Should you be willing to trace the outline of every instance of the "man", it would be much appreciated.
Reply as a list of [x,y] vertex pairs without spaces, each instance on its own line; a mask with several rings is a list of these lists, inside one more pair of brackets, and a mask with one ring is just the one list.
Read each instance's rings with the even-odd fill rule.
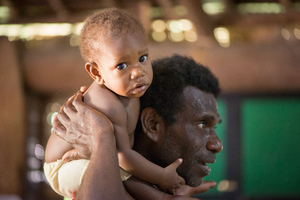
[[[153,83],[141,99],[141,112],[140,121],[135,132],[135,144],[134,149],[151,161],[163,167],[167,166],[178,158],[182,158],[183,162],[177,169],[178,174],[185,179],[186,184],[195,188],[191,191],[189,187],[182,187],[173,193],[191,195],[208,190],[216,183],[205,184],[209,188],[198,187],[202,182],[204,177],[210,173],[210,169],[205,163],[213,163],[216,158],[215,154],[221,151],[223,147],[221,142],[215,132],[215,125],[221,122],[217,107],[216,98],[220,92],[218,81],[207,68],[197,63],[193,59],[177,55],[167,58],[160,59],[153,62]],[[89,155],[91,151],[90,162],[83,183],[75,199],[150,199],[156,197],[163,199],[193,199],[185,196],[171,196],[154,189],[149,183],[149,191],[141,195],[138,191],[139,184],[147,184],[133,177],[126,181],[123,185],[118,174],[118,165],[116,143],[111,122],[102,114],[85,105],[81,100],[83,95],[79,93],[70,99],[60,112],[56,120],[55,132],[75,147],[82,155]],[[133,186],[136,192],[128,193],[129,192]]]

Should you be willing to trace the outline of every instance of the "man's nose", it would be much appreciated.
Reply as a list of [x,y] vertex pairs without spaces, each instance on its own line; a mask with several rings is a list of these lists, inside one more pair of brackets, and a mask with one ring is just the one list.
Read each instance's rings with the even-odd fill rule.
[[207,149],[215,153],[218,153],[222,151],[223,147],[221,140],[219,138],[215,132],[210,136],[210,137],[208,141],[206,147],[207,145]]
[[137,79],[144,76],[145,74],[143,67],[140,65],[138,64],[134,66],[131,72],[131,79]]

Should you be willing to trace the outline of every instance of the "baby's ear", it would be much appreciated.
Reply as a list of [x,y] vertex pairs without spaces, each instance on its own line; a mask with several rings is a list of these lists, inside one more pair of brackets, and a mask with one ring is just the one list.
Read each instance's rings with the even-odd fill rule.
[[93,79],[99,84],[104,84],[104,81],[101,75],[101,73],[99,67],[96,63],[87,62],[85,65],[85,68],[86,70]]

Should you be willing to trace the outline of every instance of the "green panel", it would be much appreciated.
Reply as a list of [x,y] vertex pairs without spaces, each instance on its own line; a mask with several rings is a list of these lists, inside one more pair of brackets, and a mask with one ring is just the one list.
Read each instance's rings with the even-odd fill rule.
[[[227,114],[226,105],[224,101],[222,100],[218,100],[218,108],[220,115],[222,119],[222,123],[217,125],[216,128],[217,135],[218,135],[223,144],[223,149],[220,153],[216,154],[217,156],[216,162],[212,164],[209,164],[211,171],[209,175],[204,178],[204,180],[209,180],[216,181],[217,183],[224,179],[225,179],[226,173],[226,146],[226,126],[227,122],[226,118]],[[204,194],[218,194],[217,187],[211,189],[206,193]]]
[[300,99],[249,99],[244,102],[242,108],[242,161],[243,171],[242,169],[243,178],[242,185],[244,194],[251,197],[266,196],[276,197],[280,196],[291,197],[300,197],[300,109]]

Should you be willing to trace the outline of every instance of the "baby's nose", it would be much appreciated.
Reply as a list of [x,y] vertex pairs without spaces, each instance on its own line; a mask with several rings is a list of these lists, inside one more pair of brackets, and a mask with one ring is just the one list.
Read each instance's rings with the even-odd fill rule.
[[131,79],[137,79],[144,76],[145,74],[145,73],[142,67],[140,66],[136,66],[136,68],[135,66],[133,70],[132,68],[131,75]]

